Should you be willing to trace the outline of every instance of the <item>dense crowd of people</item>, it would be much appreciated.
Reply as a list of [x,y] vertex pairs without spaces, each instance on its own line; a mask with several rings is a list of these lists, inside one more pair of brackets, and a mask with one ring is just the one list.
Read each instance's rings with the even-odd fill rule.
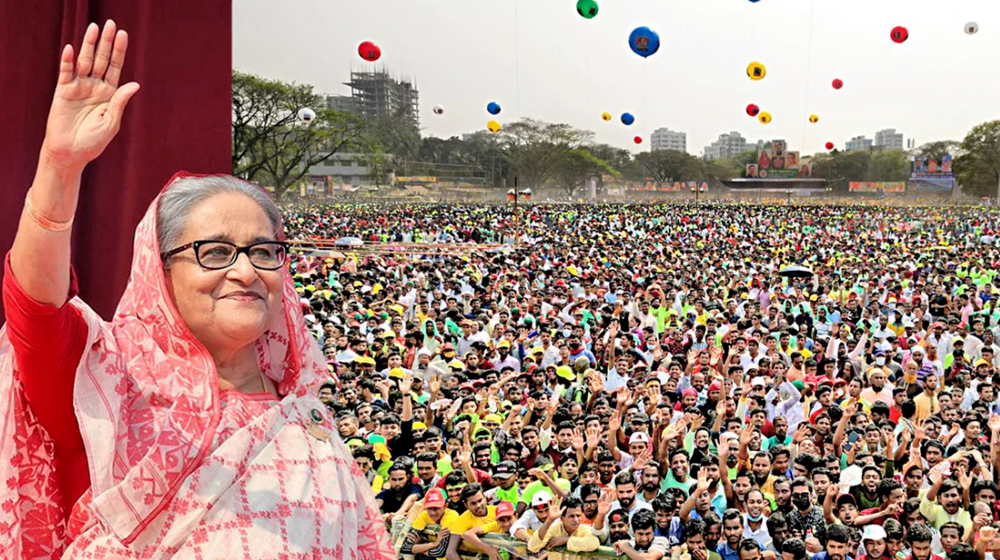
[[[530,557],[558,559],[566,552],[591,552],[603,545],[632,560],[850,560],[990,560],[1000,546],[997,485],[1000,468],[1000,306],[1000,212],[985,208],[799,204],[527,205],[514,217],[509,206],[397,205],[373,203],[285,208],[291,239],[356,237],[384,252],[344,249],[345,258],[293,257],[291,267],[307,318],[327,358],[331,377],[319,396],[336,414],[338,432],[372,486],[385,521],[409,523],[401,554],[454,560],[464,552],[479,552],[493,559],[521,555],[490,533],[524,541]],[[446,245],[454,251],[421,257],[391,253],[392,244]]]

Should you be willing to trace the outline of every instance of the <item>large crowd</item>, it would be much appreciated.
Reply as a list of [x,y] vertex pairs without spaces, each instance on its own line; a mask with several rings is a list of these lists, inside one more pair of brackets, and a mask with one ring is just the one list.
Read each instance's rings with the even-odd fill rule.
[[[383,251],[346,248],[336,257],[293,256],[290,263],[305,314],[328,360],[330,379],[319,396],[335,412],[339,435],[370,482],[385,521],[408,529],[401,553],[452,560],[475,551],[494,559],[521,555],[488,534],[499,533],[525,542],[529,557],[559,560],[565,552],[591,552],[604,545],[633,560],[894,560],[991,560],[1000,543],[997,475],[1000,470],[1000,305],[1000,211],[984,208],[806,204],[526,205],[515,219],[510,206],[370,203],[285,208],[290,240],[356,238]],[[455,250],[422,256],[392,252],[392,246],[414,243]]]

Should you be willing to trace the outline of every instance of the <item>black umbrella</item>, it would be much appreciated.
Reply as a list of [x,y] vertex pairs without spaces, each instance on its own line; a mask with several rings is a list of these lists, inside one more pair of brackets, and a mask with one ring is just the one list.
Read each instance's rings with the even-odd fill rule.
[[784,268],[779,271],[779,275],[791,278],[808,278],[814,275],[813,271],[809,268],[804,266],[795,265],[793,266],[789,266]]

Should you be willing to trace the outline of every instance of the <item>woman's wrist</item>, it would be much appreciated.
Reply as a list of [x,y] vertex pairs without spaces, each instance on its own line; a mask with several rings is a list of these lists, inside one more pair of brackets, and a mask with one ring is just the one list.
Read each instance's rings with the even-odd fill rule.
[[82,168],[76,168],[59,165],[46,155],[43,150],[31,188],[25,197],[30,197],[30,204],[34,211],[55,222],[67,222],[73,219],[76,209],[82,174]]

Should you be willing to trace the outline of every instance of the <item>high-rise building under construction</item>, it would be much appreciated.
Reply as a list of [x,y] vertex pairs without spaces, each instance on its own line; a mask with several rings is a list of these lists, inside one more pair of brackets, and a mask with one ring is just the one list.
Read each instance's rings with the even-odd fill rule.
[[351,96],[332,96],[327,99],[330,108],[376,118],[388,115],[404,115],[413,120],[414,124],[419,125],[419,94],[415,83],[409,79],[399,78],[382,69],[370,71],[355,71],[351,73],[351,80],[345,84],[351,88]]

